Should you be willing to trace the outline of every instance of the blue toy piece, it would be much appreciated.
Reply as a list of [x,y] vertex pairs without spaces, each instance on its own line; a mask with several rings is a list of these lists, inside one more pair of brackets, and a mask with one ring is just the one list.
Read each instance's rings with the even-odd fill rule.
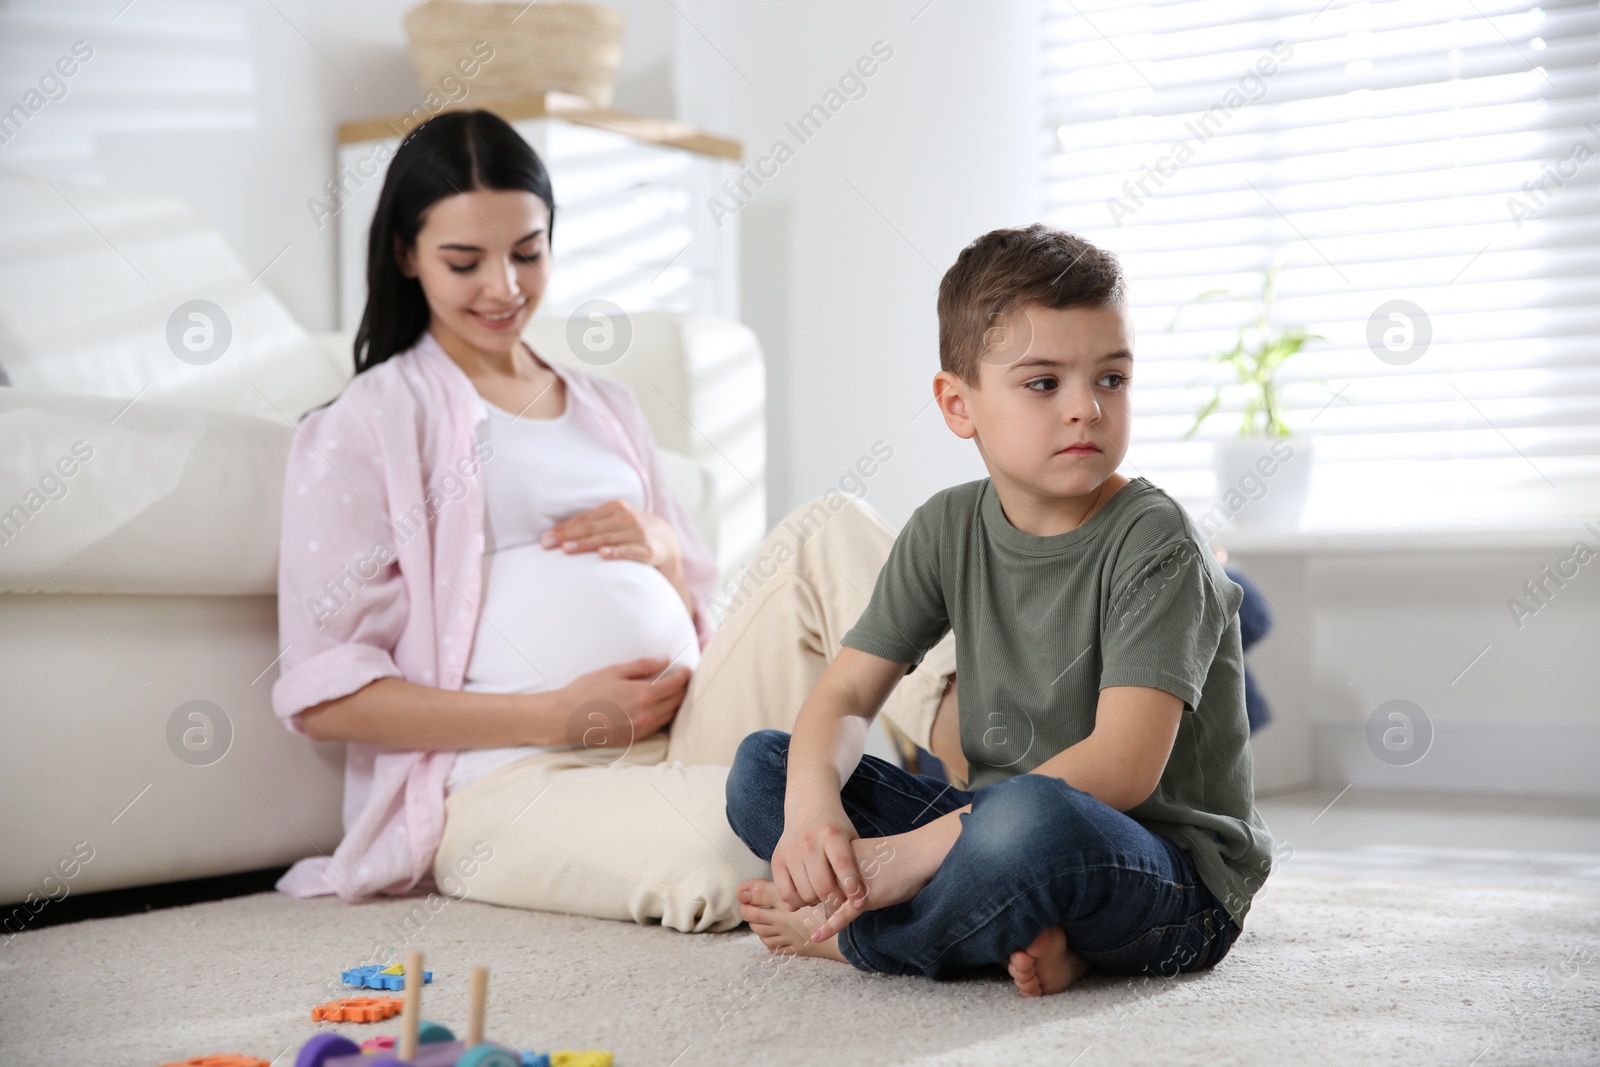
[[[348,986],[395,991],[403,990],[405,977],[403,973],[396,973],[396,967],[385,968],[374,965],[368,965],[341,972],[341,981]],[[431,983],[432,977],[431,971],[422,971],[424,984]]]
[[360,1054],[362,1049],[354,1042],[338,1034],[324,1033],[313,1036],[301,1049],[295,1060],[295,1067],[324,1067],[327,1061],[333,1058]]
[[450,1029],[441,1024],[424,1019],[419,1021],[418,1041],[419,1045],[447,1042],[455,1040],[455,1036]]
[[547,1053],[536,1053],[530,1050],[522,1052],[521,1059],[521,1067],[551,1067],[550,1058]]

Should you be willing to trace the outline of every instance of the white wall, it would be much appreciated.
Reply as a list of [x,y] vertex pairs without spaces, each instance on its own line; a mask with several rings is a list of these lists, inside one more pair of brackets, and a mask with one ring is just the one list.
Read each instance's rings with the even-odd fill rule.
[[[938,488],[985,474],[974,448],[950,433],[928,401],[937,364],[935,297],[939,279],[964,245],[990,228],[1034,222],[1039,213],[1039,50],[1036,5],[1026,0],[980,5],[907,1],[868,5],[830,0],[801,6],[686,0],[678,32],[680,114],[685,120],[740,137],[753,160],[783,139],[796,153],[741,211],[745,315],[768,351],[771,400],[770,505],[774,516],[832,485],[881,438],[895,455],[868,483],[867,499],[896,526]],[[878,40],[894,53],[866,80],[866,95],[847,103],[804,145],[786,126],[819,101]]]

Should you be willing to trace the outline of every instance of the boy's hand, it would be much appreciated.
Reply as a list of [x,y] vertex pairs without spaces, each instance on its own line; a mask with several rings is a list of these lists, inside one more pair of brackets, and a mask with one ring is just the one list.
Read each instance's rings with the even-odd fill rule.
[[[798,910],[809,905],[824,904],[830,913],[829,929],[841,928],[865,909],[866,883],[858,868],[852,843],[858,836],[842,806],[835,804],[835,810],[805,818],[789,819],[771,858],[774,885],[780,898],[792,909]],[[830,934],[819,929],[811,934],[813,940],[823,940]]]
[[[831,914],[825,927],[836,931],[866,909],[868,889],[854,845],[859,836],[843,807],[840,790],[862,760],[867,726],[909,666],[843,645],[799,710],[790,739],[784,806],[784,829],[771,857],[772,883],[777,897],[792,912],[821,905]],[[812,942],[825,941],[830,935],[819,930],[811,931]]]

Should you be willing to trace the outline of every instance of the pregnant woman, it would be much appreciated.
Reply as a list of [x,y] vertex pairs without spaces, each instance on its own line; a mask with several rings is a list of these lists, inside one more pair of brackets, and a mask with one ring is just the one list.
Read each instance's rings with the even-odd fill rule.
[[[355,342],[357,374],[337,399],[303,417],[289,455],[284,491],[279,584],[281,671],[271,698],[286,727],[315,739],[347,741],[343,840],[333,854],[300,860],[277,885],[292,896],[335,894],[350,900],[436,884],[454,897],[700,930],[726,930],[740,921],[737,885],[770,872],[727,827],[724,788],[738,742],[757,728],[786,729],[864,606],[895,535],[869,506],[832,491],[797,508],[758,548],[755,574],[719,627],[706,614],[716,568],[703,540],[666,487],[651,430],[629,389],[586,369],[546,362],[520,338],[549,281],[555,203],[542,161],[507,123],[485,110],[436,115],[406,136],[390,164],[369,236],[367,304]],[[949,634],[892,694],[884,713],[927,749],[955,723],[953,642]]]

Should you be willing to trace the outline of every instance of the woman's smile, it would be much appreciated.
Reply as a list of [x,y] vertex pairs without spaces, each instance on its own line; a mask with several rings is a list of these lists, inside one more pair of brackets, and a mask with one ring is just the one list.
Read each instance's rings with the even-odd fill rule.
[[510,329],[517,325],[527,304],[525,301],[517,306],[501,311],[481,311],[467,308],[468,314],[480,325],[487,329],[498,332]]

